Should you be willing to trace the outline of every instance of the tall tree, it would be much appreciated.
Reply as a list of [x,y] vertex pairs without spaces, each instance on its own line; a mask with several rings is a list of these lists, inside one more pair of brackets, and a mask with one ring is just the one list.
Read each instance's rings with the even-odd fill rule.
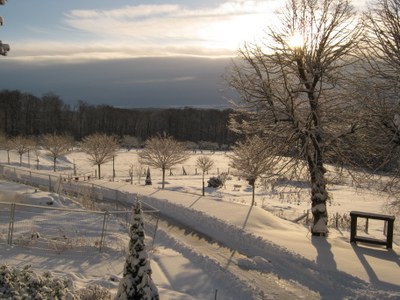
[[141,203],[138,198],[134,206],[132,222],[130,229],[130,239],[129,246],[123,273],[123,277],[120,281],[116,299],[123,300],[143,300],[141,299],[154,300],[159,299],[158,291],[157,288],[153,282],[151,276],[152,273],[148,256],[145,246],[145,238],[144,225],[143,221]]
[[[391,173],[393,180],[389,181],[385,189],[398,193],[400,189],[400,172],[398,158],[400,154],[400,0],[375,0],[370,3],[368,10],[364,14],[364,18],[365,36],[364,40],[366,44],[363,48],[363,52],[366,64],[366,79],[363,83],[363,88],[364,94],[359,98],[363,99],[363,107],[370,120],[369,125],[368,132],[371,138],[371,144],[375,145],[375,150],[373,153],[376,157],[381,158],[377,167]],[[400,202],[396,201],[391,204],[391,209],[400,212]]]
[[112,160],[115,156],[119,146],[117,139],[113,136],[108,136],[110,135],[96,133],[91,135],[84,138],[81,145],[82,150],[89,155],[89,159],[92,163],[98,167],[98,178],[101,179],[101,165],[107,162]]
[[165,170],[170,169],[177,164],[182,163],[188,159],[189,155],[185,148],[183,143],[176,141],[174,138],[166,136],[159,136],[148,139],[146,142],[143,150],[139,152],[139,156],[143,164],[162,169],[162,190],[165,186]]
[[211,170],[211,169],[214,165],[214,161],[212,160],[210,156],[204,155],[202,155],[198,157],[196,161],[196,166],[200,168],[202,171],[202,194],[204,197],[205,193],[205,173]]
[[42,144],[43,148],[47,151],[47,156],[51,157],[53,160],[53,167],[54,173],[56,170],[56,164],[57,158],[58,158],[66,154],[72,149],[73,145],[73,139],[71,136],[65,135],[47,134],[42,137]]
[[248,137],[245,142],[237,142],[235,146],[233,147],[232,152],[229,156],[230,160],[230,166],[237,170],[239,176],[244,177],[252,188],[252,201],[251,205],[253,206],[255,202],[255,182],[260,176],[272,173],[275,157],[271,156],[269,149],[265,145],[265,141],[256,135],[252,137]]
[[354,133],[361,124],[354,113],[355,109],[352,102],[345,94],[346,79],[350,75],[345,73],[351,71],[352,56],[357,48],[361,30],[355,13],[348,0],[289,0],[280,17],[280,24],[267,30],[268,35],[263,44],[246,44],[240,51],[241,60],[233,66],[228,82],[240,94],[241,100],[234,103],[235,113],[232,118],[231,127],[234,131],[248,135],[258,135],[265,140],[265,146],[271,155],[292,157],[290,161],[286,163],[288,168],[306,168],[310,181],[313,219],[312,234],[317,235],[327,235],[327,203],[328,197],[325,165],[331,156],[341,153],[339,146],[343,137]]

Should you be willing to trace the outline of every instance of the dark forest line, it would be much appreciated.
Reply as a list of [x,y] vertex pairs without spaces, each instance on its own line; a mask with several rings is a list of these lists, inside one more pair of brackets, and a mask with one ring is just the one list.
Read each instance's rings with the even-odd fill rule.
[[9,137],[20,135],[29,136],[37,136],[48,133],[63,134],[70,134],[77,140],[94,133],[103,133],[116,135],[122,137],[127,135],[136,137],[144,141],[148,138],[160,134],[167,134],[181,141],[189,141],[197,143],[204,141],[225,145],[231,145],[234,141],[233,133],[228,130],[228,121],[231,110],[184,108],[154,109],[134,109],[118,108],[108,105],[90,105],[82,101],[72,108],[55,94],[47,94],[41,97],[37,97],[31,94],[22,92],[18,90],[1,90],[0,95],[0,131]]

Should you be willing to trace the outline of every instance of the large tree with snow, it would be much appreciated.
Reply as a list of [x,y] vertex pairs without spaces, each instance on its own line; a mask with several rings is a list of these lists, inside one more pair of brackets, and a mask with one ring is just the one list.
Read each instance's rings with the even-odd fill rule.
[[65,135],[47,134],[41,137],[41,143],[43,147],[46,151],[46,155],[52,158],[53,160],[53,167],[54,173],[56,170],[56,164],[57,158],[58,158],[66,154],[72,149],[73,145],[73,138],[71,136]]
[[84,138],[81,145],[82,150],[89,155],[89,160],[94,164],[92,165],[97,165],[98,169],[98,178],[101,179],[101,165],[107,162],[112,160],[115,156],[119,146],[117,139],[113,136],[111,136],[104,134],[97,133],[91,135]]
[[128,252],[123,272],[123,277],[120,282],[116,299],[121,300],[135,299],[140,300],[152,300],[159,299],[158,291],[151,277],[152,273],[148,256],[145,246],[145,237],[141,203],[138,197],[134,206],[132,222],[130,229],[130,239]]
[[162,169],[162,190],[165,186],[165,171],[180,163],[184,162],[189,158],[189,154],[186,150],[184,144],[178,141],[171,137],[167,136],[158,136],[151,138],[146,141],[144,149],[139,152],[139,157],[142,163],[151,166]]
[[313,220],[312,233],[316,235],[327,235],[327,204],[328,196],[325,163],[333,158],[337,161],[342,158],[347,159],[341,148],[347,141],[346,137],[355,133],[361,124],[352,100],[346,93],[346,84],[352,70],[349,66],[352,62],[352,56],[357,48],[361,30],[354,10],[348,0],[289,0],[279,16],[276,26],[268,28],[265,40],[255,44],[246,44],[240,51],[240,60],[233,65],[228,82],[240,95],[240,100],[232,101],[236,112],[232,116],[231,127],[234,131],[246,135],[257,135],[264,139],[269,155],[285,158],[286,169],[304,169],[310,181]]

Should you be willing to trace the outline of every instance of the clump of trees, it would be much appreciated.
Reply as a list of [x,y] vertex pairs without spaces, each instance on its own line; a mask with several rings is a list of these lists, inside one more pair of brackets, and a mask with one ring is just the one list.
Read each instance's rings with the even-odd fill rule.
[[165,132],[181,141],[191,141],[197,143],[201,141],[208,141],[216,145],[231,144],[233,137],[228,127],[228,122],[230,110],[183,108],[165,109],[126,109],[113,107],[109,105],[93,105],[80,101],[73,108],[66,104],[59,96],[49,93],[39,97],[16,90],[0,90],[0,131],[10,138],[17,135],[30,136],[39,136],[43,134],[64,133],[73,136],[76,140],[80,140],[89,135],[100,132],[110,135],[116,135],[122,138],[123,146],[129,148],[143,146],[142,142],[161,132]]

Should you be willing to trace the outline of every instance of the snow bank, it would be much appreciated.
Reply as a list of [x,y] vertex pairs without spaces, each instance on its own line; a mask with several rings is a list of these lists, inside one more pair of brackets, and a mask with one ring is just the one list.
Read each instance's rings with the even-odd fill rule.
[[[366,297],[378,298],[390,296],[390,292],[380,291],[374,291],[369,287],[367,283],[358,278],[338,270],[333,271],[321,269],[316,263],[305,258],[285,248],[272,243],[263,239],[236,226],[229,224],[225,221],[188,207],[178,204],[173,203],[167,199],[163,199],[146,196],[143,196],[143,201],[160,210],[163,215],[178,221],[208,236],[221,242],[231,248],[245,254],[252,259],[252,267],[267,272],[271,271],[280,277],[307,287],[312,290],[319,291],[322,297],[341,298],[360,296],[360,294]],[[265,264],[266,261],[272,264]]]

